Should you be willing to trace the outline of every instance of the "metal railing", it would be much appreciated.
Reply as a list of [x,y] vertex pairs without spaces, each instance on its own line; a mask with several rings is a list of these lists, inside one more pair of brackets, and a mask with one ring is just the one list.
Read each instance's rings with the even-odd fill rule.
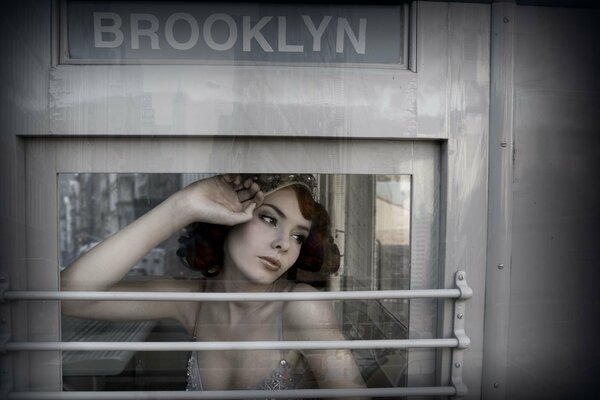
[[370,349],[393,348],[399,349],[416,348],[453,348],[459,345],[458,339],[453,338],[445,339],[414,339],[380,340],[343,340],[321,341],[223,341],[201,342],[7,342],[0,351],[9,351],[207,351],[230,350],[314,350],[337,349]]
[[457,299],[461,297],[461,291],[457,289],[431,289],[427,290],[398,290],[364,291],[322,292],[230,293],[211,293],[153,292],[120,292],[88,291],[70,291],[66,292],[54,291],[8,291],[1,295],[0,300],[31,300],[35,301],[54,300],[87,300],[92,301],[96,300],[113,301],[192,301],[215,302],[240,301],[269,301],[352,300],[362,299],[366,300],[381,299],[414,299],[437,298]]
[[[136,391],[86,392],[79,391],[75,392],[14,392],[8,393],[7,400],[136,400],[154,400],[221,399],[256,399],[265,398],[265,390],[232,390],[228,391],[156,391],[152,392]],[[407,396],[455,396],[457,392],[453,386],[441,386],[439,387],[386,388],[354,389],[300,389],[268,391],[268,398],[280,398],[284,399],[295,398],[300,398],[304,399],[313,398],[367,397],[388,397],[395,398]]]
[[[469,346],[470,342],[464,331],[465,301],[472,296],[472,289],[467,286],[465,272],[459,270],[455,277],[456,288],[451,289],[326,292],[245,293],[191,293],[157,292],[96,292],[8,291],[8,277],[0,276],[0,301],[74,300],[143,301],[295,301],[370,299],[382,299],[386,298],[403,299],[443,298],[454,300],[454,337],[433,339],[346,340],[322,341],[237,341],[215,342],[12,342],[7,334],[3,339],[0,349],[3,353],[22,351],[99,351],[113,350],[132,351],[175,351],[242,350],[372,349],[389,348],[403,349],[414,348],[452,348],[452,359],[451,386],[347,389],[299,389],[268,392],[268,398],[328,398],[360,396],[375,397],[430,396],[461,396],[468,393],[462,379],[462,352]],[[232,390],[228,391],[206,391],[190,392],[180,391],[136,392],[5,392],[5,398],[10,399],[161,399],[244,399],[265,397],[264,390]]]

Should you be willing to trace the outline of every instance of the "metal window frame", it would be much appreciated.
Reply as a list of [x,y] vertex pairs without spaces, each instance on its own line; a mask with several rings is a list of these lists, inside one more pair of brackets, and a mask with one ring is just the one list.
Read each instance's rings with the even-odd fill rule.
[[[290,167],[301,165],[307,172],[411,174],[416,182],[424,182],[414,188],[434,206],[439,199],[440,171],[440,143],[405,140],[357,139],[336,140],[308,138],[216,138],[212,137],[190,138],[92,138],[24,137],[27,183],[27,280],[15,279],[18,285],[10,287],[16,291],[55,291],[58,287],[57,240],[47,240],[57,236],[57,172],[195,172],[199,171],[230,172],[245,170],[269,172],[273,167],[257,161],[266,159],[259,155],[264,151],[276,156],[274,162],[284,158]],[[11,301],[10,306],[13,315],[27,315],[26,321],[11,339],[17,342],[38,341],[57,342],[60,335],[60,313],[58,301]],[[26,365],[41,372],[25,378],[19,377],[12,390],[24,392],[33,386],[37,390],[61,391],[60,353],[56,351],[26,353],[20,352],[10,354],[15,365]],[[426,208],[418,218],[431,227],[434,236],[427,239],[437,253],[438,212]],[[429,287],[437,287],[439,256],[434,254],[419,261],[435,271],[435,280]],[[314,155],[315,162],[307,168],[304,156],[308,153]],[[239,157],[214,157],[222,152],[233,153]],[[7,374],[7,382],[14,382],[15,377]],[[419,207],[415,207],[412,217],[413,222]]]

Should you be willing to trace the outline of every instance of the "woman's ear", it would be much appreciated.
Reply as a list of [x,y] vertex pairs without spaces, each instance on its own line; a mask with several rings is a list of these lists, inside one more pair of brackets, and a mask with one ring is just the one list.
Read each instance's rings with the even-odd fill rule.
[[338,247],[335,243],[333,237],[329,235],[324,246],[324,255],[323,264],[321,268],[321,272],[327,275],[331,275],[337,272],[339,269],[341,261],[341,255]]

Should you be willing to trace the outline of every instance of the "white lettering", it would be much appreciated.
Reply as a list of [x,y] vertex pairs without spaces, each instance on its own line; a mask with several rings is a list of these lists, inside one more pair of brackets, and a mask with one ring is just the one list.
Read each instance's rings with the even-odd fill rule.
[[[151,47],[154,51],[159,49],[159,39],[157,33],[159,26],[159,22],[156,16],[152,14],[138,14],[134,13],[130,15],[131,31],[131,45],[132,49],[139,49],[140,47],[139,40],[140,36],[145,36],[150,38]],[[145,21],[150,23],[150,28],[140,28],[140,21]]]
[[[288,35],[287,16],[258,16],[242,15],[242,33],[234,17],[226,13],[212,13],[203,21],[202,32],[200,32],[199,22],[191,13],[179,12],[168,16],[163,27],[158,15],[150,13],[129,13],[131,49],[139,50],[141,38],[145,38],[144,45],[159,51],[162,42],[177,50],[189,50],[195,47],[200,39],[200,33],[208,48],[217,51],[229,51],[235,48],[241,35],[243,52],[252,52],[253,41],[256,41],[260,49],[255,47],[254,52],[304,53],[309,47],[315,52],[323,51],[323,40],[329,40],[335,29],[335,53],[344,53],[352,50],[359,54],[366,54],[366,40],[367,18],[361,18],[357,21],[346,17],[337,17],[330,15],[321,16],[319,21],[313,20],[314,16],[301,15],[306,30],[298,25],[301,35],[294,35],[295,30]],[[122,27],[125,16],[112,12],[93,12],[94,43],[96,48],[118,48],[124,44],[124,34],[127,30]],[[273,25],[266,26],[277,17],[277,46],[276,51],[266,38],[275,41],[270,35],[275,34]],[[337,26],[329,28],[334,17],[337,19]],[[353,49],[345,47],[348,41]],[[307,41],[312,40],[312,47]],[[287,42],[296,40],[295,44]],[[306,35],[307,30],[311,38]]]
[[251,27],[251,16],[243,16],[243,51],[247,52],[251,52],[251,41],[254,37],[259,44],[265,52],[273,52],[273,49],[266,40],[260,31],[272,18],[271,16],[262,17],[254,27]]
[[[110,12],[93,12],[94,34],[95,48],[114,48],[118,47],[123,43],[124,37],[123,33],[120,29],[122,24],[121,18],[118,14]],[[103,40],[103,33],[109,33],[115,36],[113,40]],[[102,25],[102,20],[112,20],[112,25]]]
[[[188,50],[196,45],[199,37],[199,27],[195,18],[188,13],[173,13],[167,20],[165,24],[165,34],[167,42],[175,49],[180,50]],[[179,42],[175,39],[173,30],[175,23],[180,20],[186,21],[189,24],[191,32],[190,37],[186,42]]]
[[[237,27],[232,17],[226,14],[220,13],[209,15],[203,26],[203,32],[204,38],[207,44],[211,49],[219,51],[225,51],[232,48],[237,40]],[[223,43],[217,43],[212,36],[212,25],[217,21],[223,21],[228,25],[229,33],[228,39]]]
[[319,23],[319,28],[316,28],[310,16],[304,15],[302,17],[304,21],[306,26],[311,34],[313,38],[313,51],[321,51],[321,40],[322,36],[332,17],[330,16],[326,16],[322,19],[320,25]]
[[304,52],[304,45],[293,45],[287,44],[287,22],[285,16],[278,16],[278,51],[283,52]]
[[366,40],[366,22],[367,22],[365,18],[360,18],[359,23],[359,33],[357,38],[354,32],[353,32],[347,19],[339,17],[337,25],[336,48],[336,53],[343,53],[344,49],[344,33],[346,33],[354,48],[358,54],[365,54]]

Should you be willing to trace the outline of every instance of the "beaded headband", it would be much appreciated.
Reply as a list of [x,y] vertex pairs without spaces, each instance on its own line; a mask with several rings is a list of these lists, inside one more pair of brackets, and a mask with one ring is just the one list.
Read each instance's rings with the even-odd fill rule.
[[316,196],[316,192],[317,184],[315,176],[311,174],[242,174],[243,180],[250,178],[259,185],[264,194],[267,195],[277,190],[294,185],[299,185],[308,189],[314,199]]

